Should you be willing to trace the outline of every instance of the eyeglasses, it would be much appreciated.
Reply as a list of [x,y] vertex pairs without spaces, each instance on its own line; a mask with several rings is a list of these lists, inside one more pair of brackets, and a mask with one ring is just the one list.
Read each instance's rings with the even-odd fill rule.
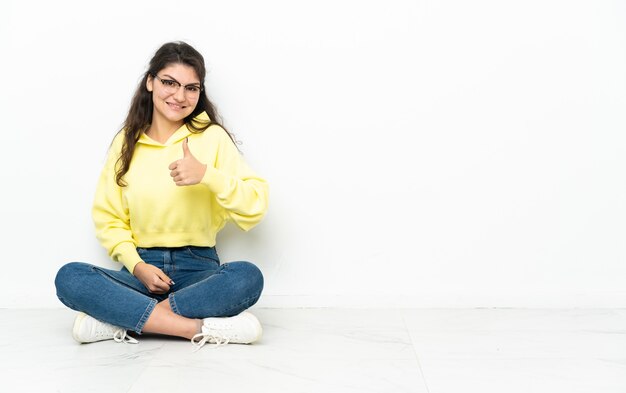
[[184,92],[187,97],[192,98],[197,98],[202,90],[202,87],[198,84],[188,84],[183,86],[178,81],[170,79],[163,79],[154,73],[153,77],[159,80],[163,85],[165,92],[169,94],[173,94],[177,92],[181,86],[184,87]]

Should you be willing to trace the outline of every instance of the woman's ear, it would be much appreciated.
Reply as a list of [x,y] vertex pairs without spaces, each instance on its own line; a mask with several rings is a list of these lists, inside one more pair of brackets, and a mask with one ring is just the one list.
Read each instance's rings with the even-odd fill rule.
[[153,85],[154,77],[153,79],[152,75],[148,75],[146,82],[146,89],[150,92],[154,91],[153,90]]

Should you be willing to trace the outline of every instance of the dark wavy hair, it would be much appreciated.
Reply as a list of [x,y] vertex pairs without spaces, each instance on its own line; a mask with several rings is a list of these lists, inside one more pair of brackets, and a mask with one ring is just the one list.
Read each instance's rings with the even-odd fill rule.
[[[225,129],[214,105],[209,99],[204,88],[204,81],[206,74],[206,70],[203,56],[195,49],[187,43],[179,41],[164,44],[156,52],[149,64],[149,68],[141,79],[133,97],[128,114],[121,130],[124,134],[124,142],[118,159],[116,163],[116,183],[121,187],[127,186],[122,177],[128,172],[136,144],[141,134],[147,130],[152,122],[153,110],[152,92],[147,91],[146,83],[149,76],[153,76],[163,69],[172,64],[182,64],[192,67],[199,78],[202,88],[197,104],[193,112],[183,120],[192,133],[199,133],[205,131],[209,126],[216,124]],[[201,121],[193,118],[204,111],[209,115],[210,121]],[[237,144],[231,133],[226,131],[233,143]]]

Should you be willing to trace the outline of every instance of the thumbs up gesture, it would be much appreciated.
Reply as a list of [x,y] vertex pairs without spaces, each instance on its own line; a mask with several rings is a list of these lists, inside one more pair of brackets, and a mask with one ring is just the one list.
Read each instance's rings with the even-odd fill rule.
[[198,161],[193,155],[189,149],[188,142],[188,137],[183,142],[182,146],[183,150],[183,158],[175,161],[170,164],[168,168],[170,169],[170,175],[177,186],[186,186],[198,184],[202,179],[206,171],[206,165]]

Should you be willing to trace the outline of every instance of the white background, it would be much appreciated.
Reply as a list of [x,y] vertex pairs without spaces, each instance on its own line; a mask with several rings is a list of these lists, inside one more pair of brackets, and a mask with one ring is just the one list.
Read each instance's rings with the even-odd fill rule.
[[94,189],[108,145],[126,115],[131,97],[154,51],[166,41],[186,40],[204,54],[209,72],[205,84],[229,128],[241,142],[246,161],[271,183],[271,208],[262,224],[247,234],[228,226],[217,239],[222,260],[247,259],[259,264],[267,279],[261,306],[567,307],[626,307],[626,143],[626,5],[620,1],[451,1],[184,1],[90,2],[5,0],[0,7],[1,148],[2,292],[0,307],[60,307],[52,284],[57,269],[68,261],[85,261],[116,268],[95,239],[90,213]]

